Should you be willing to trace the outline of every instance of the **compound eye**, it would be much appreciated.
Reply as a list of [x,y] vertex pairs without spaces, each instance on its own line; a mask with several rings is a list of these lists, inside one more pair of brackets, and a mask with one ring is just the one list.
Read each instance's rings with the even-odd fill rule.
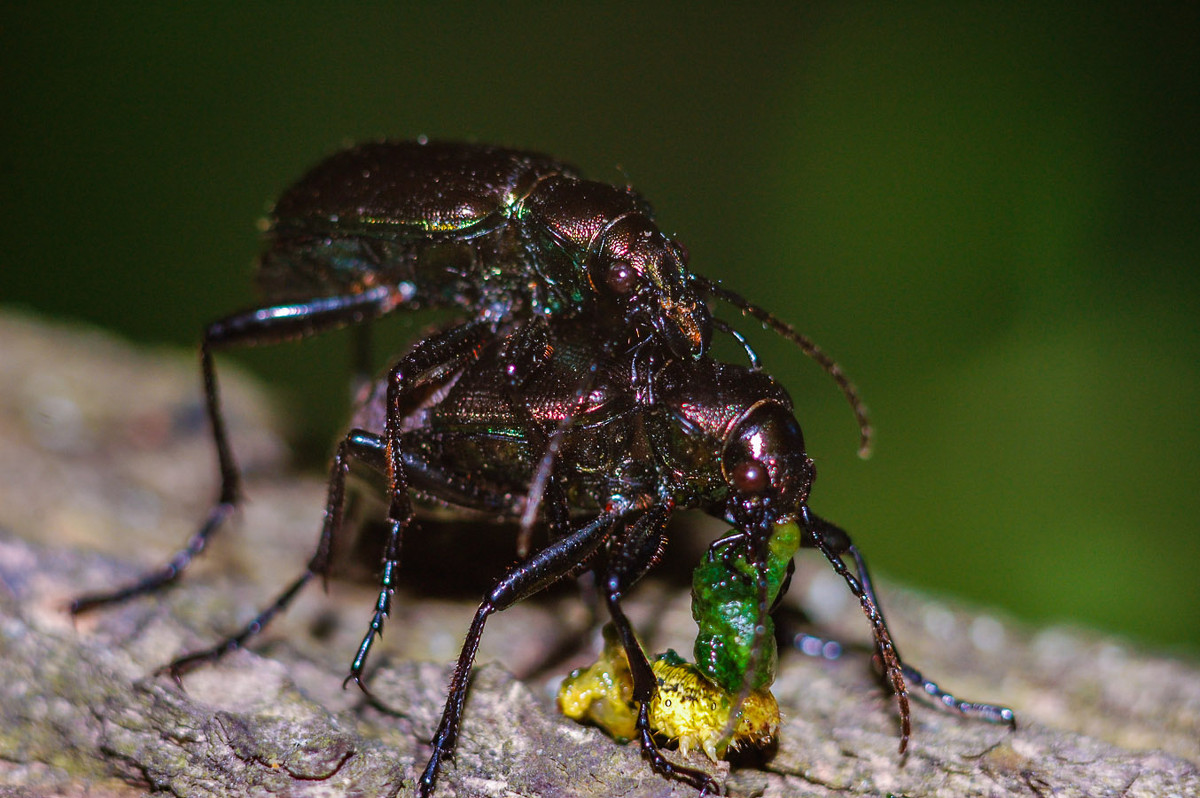
[[765,491],[769,483],[768,471],[765,465],[756,460],[750,460],[737,465],[731,474],[731,482],[736,491],[742,494],[758,494]]
[[608,286],[616,295],[621,296],[627,295],[634,289],[637,279],[637,274],[629,262],[622,260],[616,260],[608,267],[605,280]]

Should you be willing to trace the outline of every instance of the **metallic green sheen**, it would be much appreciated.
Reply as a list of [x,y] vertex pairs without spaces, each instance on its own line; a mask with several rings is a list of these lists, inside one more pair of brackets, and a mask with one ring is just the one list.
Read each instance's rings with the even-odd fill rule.
[[[720,545],[710,548],[699,566],[693,571],[692,614],[699,628],[694,648],[694,657],[701,671],[724,690],[733,693],[742,689],[754,650],[758,610],[757,574],[745,537],[733,537]],[[767,585],[767,605],[771,607],[777,598],[790,561],[800,546],[800,531],[795,523],[776,526],[769,540],[765,573]],[[764,618],[764,632],[760,639],[757,663],[748,683],[755,690],[768,688],[774,679],[778,654],[773,631],[773,623],[769,615]]]

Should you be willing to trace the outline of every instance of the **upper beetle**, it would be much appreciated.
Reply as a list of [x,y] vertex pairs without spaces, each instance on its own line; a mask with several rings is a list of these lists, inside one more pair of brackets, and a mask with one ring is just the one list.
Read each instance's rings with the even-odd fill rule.
[[676,357],[698,358],[707,351],[713,326],[707,305],[694,292],[682,247],[657,229],[648,204],[632,189],[581,179],[574,168],[543,155],[480,145],[416,141],[364,143],[324,160],[281,196],[272,213],[267,248],[259,264],[258,283],[267,301],[302,300],[318,296],[378,294],[359,310],[364,316],[379,316],[398,308],[457,305],[501,323],[523,315],[588,316],[623,335],[657,334]]

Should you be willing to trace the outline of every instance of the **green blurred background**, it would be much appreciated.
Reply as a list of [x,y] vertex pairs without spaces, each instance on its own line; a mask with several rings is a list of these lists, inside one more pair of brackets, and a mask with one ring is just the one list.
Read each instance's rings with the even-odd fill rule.
[[[853,420],[837,391],[813,364],[767,334],[754,337],[767,364],[792,390],[819,472],[813,506],[848,527],[881,574],[1003,607],[1030,620],[1068,619],[1188,651],[1200,646],[1200,599],[1197,472],[1200,329],[1197,6],[928,4],[907,7],[823,5],[736,11],[496,4],[425,9],[288,4],[13,8],[0,12],[0,61],[4,84],[0,301],[101,325],[141,341],[194,346],[204,323],[253,301],[249,279],[260,220],[273,197],[323,155],[346,142],[379,136],[462,138],[539,149],[576,163],[592,178],[632,183],[654,202],[663,228],[687,242],[694,267],[773,309],[838,356],[873,410],[879,440],[872,460],[856,460]],[[319,468],[345,415],[346,338],[341,336],[227,357],[250,364],[290,398],[308,465]],[[398,336],[413,332],[413,321],[388,322]]]

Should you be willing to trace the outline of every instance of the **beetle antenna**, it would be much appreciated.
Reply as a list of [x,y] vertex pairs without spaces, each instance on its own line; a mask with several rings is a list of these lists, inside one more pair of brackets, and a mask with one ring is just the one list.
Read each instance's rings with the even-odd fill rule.
[[757,372],[761,370],[761,363],[758,354],[751,346],[745,336],[726,322],[718,318],[712,318],[713,326],[718,330],[733,337],[743,348],[746,354],[749,364],[750,369]]
[[860,439],[858,454],[861,458],[868,458],[871,452],[873,431],[867,409],[854,385],[838,363],[822,350],[817,344],[771,313],[747,300],[739,294],[724,288],[709,279],[693,274],[692,278],[703,291],[732,305],[762,323],[766,327],[792,343],[813,360],[834,380],[848,401],[859,425]]

